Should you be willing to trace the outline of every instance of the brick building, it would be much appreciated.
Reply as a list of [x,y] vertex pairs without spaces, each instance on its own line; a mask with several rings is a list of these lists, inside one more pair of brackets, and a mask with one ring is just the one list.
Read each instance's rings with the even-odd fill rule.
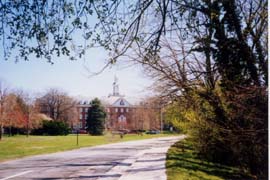
[[92,101],[80,101],[77,105],[77,109],[79,116],[79,121],[78,126],[80,127],[77,127],[81,130],[85,130],[86,128],[86,120],[88,116],[88,109],[91,108],[90,102]]
[[[119,93],[119,85],[116,77],[113,83],[113,93],[106,98],[102,100],[102,103],[105,108],[107,114],[106,121],[105,125],[107,130],[132,130],[145,129],[143,130],[152,129],[156,129],[160,128],[159,117],[158,113],[155,108],[150,108],[142,105],[138,106],[132,105],[124,96]],[[89,108],[91,108],[90,101],[81,101],[77,106],[79,114],[79,127],[82,131],[86,129],[86,120],[88,115],[87,113]]]
[[109,95],[107,99],[104,100],[104,102],[106,109],[107,116],[106,121],[106,128],[110,130],[120,130],[129,129],[127,130],[133,129],[131,123],[132,125],[132,119],[135,106],[134,106],[126,100],[124,96],[119,94],[117,81],[116,83],[116,80],[113,85],[114,86],[113,90],[113,94]]

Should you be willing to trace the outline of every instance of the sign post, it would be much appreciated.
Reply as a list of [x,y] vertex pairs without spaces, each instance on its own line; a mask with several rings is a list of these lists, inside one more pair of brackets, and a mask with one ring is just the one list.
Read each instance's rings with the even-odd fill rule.
[[78,147],[79,143],[79,133],[80,127],[78,123],[76,126],[76,130],[75,128],[76,132],[76,144]]
[[79,129],[77,129],[77,147],[79,144]]

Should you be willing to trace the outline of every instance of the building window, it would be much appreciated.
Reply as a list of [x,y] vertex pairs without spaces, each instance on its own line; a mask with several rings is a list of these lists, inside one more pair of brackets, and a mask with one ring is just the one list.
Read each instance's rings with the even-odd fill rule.
[[81,113],[79,119],[82,120],[82,115]]
[[81,113],[82,111],[83,113],[83,108],[79,108]]
[[130,109],[126,108],[126,112],[129,112],[129,110]]
[[121,103],[119,104],[124,106],[125,105],[123,100],[122,100],[119,102]]
[[85,114],[85,119],[87,119],[88,118],[88,114]]
[[118,122],[122,123],[126,123],[126,117],[123,115],[122,115],[118,117]]
[[115,108],[115,112],[118,112],[118,108]]
[[121,107],[121,113],[125,112],[124,111],[123,107],[122,109]]
[[79,122],[79,128],[82,128],[82,122]]

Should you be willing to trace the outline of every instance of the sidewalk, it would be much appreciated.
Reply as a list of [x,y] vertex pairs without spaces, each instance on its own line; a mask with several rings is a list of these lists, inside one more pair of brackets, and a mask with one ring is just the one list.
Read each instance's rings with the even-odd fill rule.
[[[165,165],[166,161],[166,154],[170,146],[167,146],[163,147],[153,147],[153,148],[141,151],[137,154],[121,162],[127,166],[116,166],[111,169],[105,174],[107,180],[161,180],[166,180],[167,178],[166,173],[166,169]],[[182,136],[179,140],[184,138],[186,136]],[[100,178],[97,180],[104,180],[104,178]]]
[[169,147],[162,147],[160,148],[154,148],[146,152],[136,160],[128,170],[123,174],[119,180],[141,180],[142,178],[145,180],[167,180],[165,163],[166,161],[166,153]]

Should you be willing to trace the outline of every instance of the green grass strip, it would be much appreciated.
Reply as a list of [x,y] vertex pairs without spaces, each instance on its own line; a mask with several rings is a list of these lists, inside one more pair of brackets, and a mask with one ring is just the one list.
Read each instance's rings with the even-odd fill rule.
[[33,155],[50,153],[68,150],[74,149],[82,147],[88,147],[111,143],[127,141],[136,140],[140,140],[158,137],[172,136],[173,135],[161,134],[152,135],[144,134],[143,136],[134,134],[130,134],[126,135],[122,138],[118,135],[105,134],[107,135],[101,136],[79,135],[79,144],[77,147],[76,139],[76,135],[60,136],[30,136],[28,137],[20,135],[11,137],[4,137],[0,143],[0,161],[8,160]]
[[245,180],[252,179],[249,175],[244,175],[238,168],[227,166],[216,163],[210,162],[199,157],[193,147],[189,139],[185,139],[174,144],[169,150],[167,154],[166,167],[166,171],[168,180]]

